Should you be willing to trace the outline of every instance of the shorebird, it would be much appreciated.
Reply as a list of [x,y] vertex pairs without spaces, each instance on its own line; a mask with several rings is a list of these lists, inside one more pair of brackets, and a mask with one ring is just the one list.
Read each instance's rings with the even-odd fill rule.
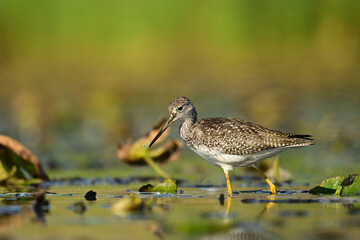
[[258,163],[266,158],[274,156],[287,149],[312,145],[314,144],[312,135],[302,135],[287,133],[266,128],[256,123],[250,121],[234,118],[216,117],[218,118],[207,118],[197,121],[197,112],[195,107],[191,101],[185,97],[178,97],[170,103],[168,108],[170,117],[149,145],[150,148],[166,129],[173,123],[179,119],[180,125],[179,131],[181,137],[189,148],[213,165],[221,167],[225,173],[228,192],[229,196],[232,196],[231,184],[228,173],[235,167],[252,167],[256,169],[269,185],[271,194],[276,196],[276,187],[262,171],[258,168]]

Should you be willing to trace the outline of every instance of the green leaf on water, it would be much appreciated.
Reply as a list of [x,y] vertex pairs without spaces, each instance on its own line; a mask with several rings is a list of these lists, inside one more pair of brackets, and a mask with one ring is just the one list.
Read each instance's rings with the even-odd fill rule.
[[142,186],[139,190],[139,192],[156,192],[173,194],[177,192],[177,186],[175,180],[170,179],[166,179],[164,180],[156,185],[156,186],[149,184]]
[[156,185],[153,189],[154,192],[167,193],[168,193],[172,194],[177,192],[177,186],[175,180],[170,179],[166,179]]
[[354,174],[356,175],[348,175],[350,176],[346,178],[343,176],[339,176],[328,179],[322,181],[320,185],[310,190],[310,193],[315,194],[325,194],[346,195],[350,195],[359,194],[360,192],[360,178],[358,174]]
[[358,174],[354,179],[351,185],[345,186],[344,186],[341,194],[344,195],[350,195],[359,194],[360,192],[360,178]]
[[343,182],[344,178],[344,176],[338,176],[336,177],[324,180],[320,185],[320,187],[331,189],[332,189],[336,190],[339,185]]

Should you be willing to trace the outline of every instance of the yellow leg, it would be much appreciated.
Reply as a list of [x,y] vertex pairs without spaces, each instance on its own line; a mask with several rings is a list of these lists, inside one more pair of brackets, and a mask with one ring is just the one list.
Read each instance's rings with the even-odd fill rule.
[[225,172],[226,180],[227,184],[228,194],[231,198],[232,195],[232,191],[229,177],[228,172]]
[[268,184],[270,188],[270,190],[272,194],[272,195],[276,195],[276,188],[275,186],[269,179],[258,167],[255,167],[253,168],[257,169],[260,174],[265,180]]
[[228,197],[227,198],[226,212],[226,216],[228,216],[230,211],[231,205],[231,197],[230,196]]

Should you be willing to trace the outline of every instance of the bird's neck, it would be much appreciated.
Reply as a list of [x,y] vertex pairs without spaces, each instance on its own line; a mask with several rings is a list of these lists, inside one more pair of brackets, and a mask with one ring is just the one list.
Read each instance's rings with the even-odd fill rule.
[[197,114],[195,110],[189,116],[182,121],[181,122],[179,132],[180,130],[180,135],[186,142],[186,140],[191,134],[191,130],[192,126],[196,123],[197,119]]

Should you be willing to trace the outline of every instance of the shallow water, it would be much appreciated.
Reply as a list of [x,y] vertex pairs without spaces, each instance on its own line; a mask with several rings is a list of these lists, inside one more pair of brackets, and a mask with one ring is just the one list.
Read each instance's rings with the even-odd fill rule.
[[[139,184],[134,185],[51,186],[45,197],[50,203],[39,210],[34,207],[35,202],[30,194],[24,191],[18,193],[2,191],[0,206],[0,231],[2,239],[134,239],[288,239],[354,239],[360,237],[360,196],[340,197],[311,195],[307,191],[310,187],[303,187],[283,186],[279,188],[279,194],[275,197],[270,196],[266,188],[239,188],[234,185],[234,194],[230,201],[226,196],[226,187],[179,187],[178,194],[140,194],[135,191]],[[145,207],[137,211],[117,214],[112,208],[117,202],[126,199],[131,194],[135,194],[142,199]],[[82,197],[90,190],[97,192],[97,201],[87,201]],[[219,196],[223,193],[225,197],[222,205]]]

